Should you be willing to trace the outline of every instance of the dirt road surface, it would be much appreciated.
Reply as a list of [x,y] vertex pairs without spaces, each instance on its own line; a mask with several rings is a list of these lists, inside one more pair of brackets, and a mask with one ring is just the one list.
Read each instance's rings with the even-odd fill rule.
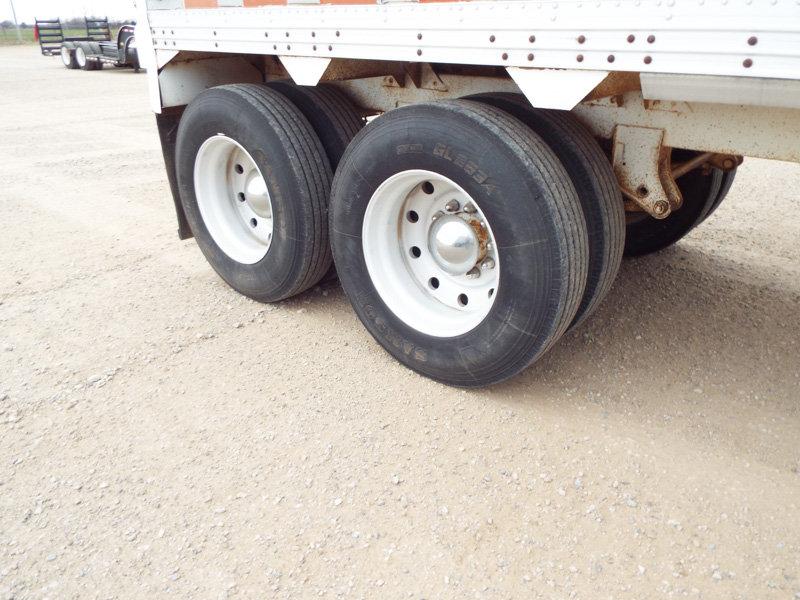
[[396,364],[367,336],[338,286],[327,287],[274,306],[257,304],[229,290],[208,267],[193,241],[179,242],[155,127],[147,102],[145,76],[126,71],[72,72],[28,47],[0,49],[0,587],[0,598],[704,598],[800,599],[800,268],[799,165],[747,160],[725,205],[687,240],[660,255],[625,263],[613,292],[597,314],[522,375],[493,389],[467,392],[432,383]]

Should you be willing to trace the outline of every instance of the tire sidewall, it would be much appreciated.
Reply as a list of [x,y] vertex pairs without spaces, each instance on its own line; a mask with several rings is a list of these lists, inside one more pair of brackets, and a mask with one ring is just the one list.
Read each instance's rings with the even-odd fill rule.
[[[566,286],[561,279],[564,243],[551,216],[537,200],[546,191],[533,177],[520,177],[520,158],[496,138],[476,129],[462,116],[435,105],[415,110],[413,139],[409,136],[403,108],[387,113],[361,131],[343,159],[347,181],[338,172],[333,185],[331,230],[337,271],[355,309],[365,326],[391,354],[428,376],[451,384],[468,386],[501,380],[523,367],[506,357],[525,354],[527,363],[536,358],[555,331],[555,317]],[[363,251],[362,232],[365,211],[376,188],[394,174],[411,169],[429,170],[444,175],[462,187],[475,200],[490,224],[499,252],[500,278],[491,312],[477,327],[462,335],[446,338],[427,335],[402,322],[383,301],[370,278]],[[357,170],[347,168],[352,161],[358,164]],[[519,347],[527,347],[527,352],[518,352]],[[372,134],[381,125],[379,135]]]
[[[185,112],[180,122],[176,152],[176,169],[181,201],[189,224],[198,244],[212,267],[231,287],[256,300],[273,301],[284,297],[283,291],[294,279],[298,257],[297,240],[302,239],[301,215],[292,197],[303,192],[292,185],[293,161],[270,126],[248,127],[247,123],[263,118],[261,114],[239,96],[223,89],[205,91]],[[198,150],[206,140],[220,134],[225,135],[240,144],[254,160],[266,182],[272,206],[273,236],[267,254],[255,264],[242,264],[230,258],[216,243],[204,223],[196,198],[194,180],[194,166]],[[229,115],[246,113],[250,118],[231,119]]]
[[[88,67],[89,63],[85,48],[78,46],[74,51],[75,62],[78,68],[85,69]],[[83,53],[83,64],[81,64],[79,57],[79,53]]]

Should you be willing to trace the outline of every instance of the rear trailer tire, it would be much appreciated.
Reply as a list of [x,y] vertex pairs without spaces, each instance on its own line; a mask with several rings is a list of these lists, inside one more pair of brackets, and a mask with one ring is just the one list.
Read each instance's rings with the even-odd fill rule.
[[576,189],[587,225],[589,256],[587,283],[582,300],[571,326],[575,327],[584,320],[594,311],[610,290],[619,270],[623,255],[625,235],[625,212],[620,190],[609,160],[596,140],[572,114],[566,111],[534,109],[523,95],[516,94],[485,94],[471,98],[492,105],[512,115],[527,125],[547,143],[564,166]]
[[702,219],[704,221],[710,217],[715,212],[722,202],[727,196],[733,184],[737,168],[722,173],[722,179],[720,189],[714,202]]
[[200,248],[213,268],[232,288],[258,301],[271,302],[287,298],[314,286],[330,267],[331,259],[327,229],[327,209],[332,173],[322,145],[308,121],[294,105],[275,91],[260,85],[241,84],[216,87],[201,93],[187,108],[179,125],[176,150],[176,169],[181,200],[188,222]]
[[465,99],[401,107],[382,115],[358,134],[341,161],[334,180],[331,203],[331,232],[334,257],[341,283],[361,321],[380,344],[399,361],[419,373],[445,383],[465,387],[486,386],[514,376],[544,353],[566,330],[578,309],[585,285],[588,260],[586,227],[576,192],[563,166],[542,139],[514,118],[493,107]]
[[[346,149],[355,136],[365,126],[365,121],[353,103],[338,89],[330,85],[321,84],[315,87],[299,86],[289,82],[269,82],[267,86],[282,94],[296,106],[309,121],[320,139],[334,173]],[[330,282],[338,278],[333,264],[321,281]]]
[[311,124],[320,139],[330,162],[332,170],[335,172],[339,162],[347,147],[355,136],[365,126],[365,121],[351,101],[339,90],[333,86],[322,84],[315,87],[301,86],[282,81],[268,83],[267,87],[271,88],[288,98],[303,114]]
[[[625,256],[632,257],[645,255],[659,251],[674,244],[686,235],[709,215],[720,194],[724,173],[718,169],[711,169],[711,173],[705,174],[701,168],[696,168],[676,180],[684,200],[681,206],[664,219],[656,219],[643,212],[629,213],[625,241]],[[672,160],[678,162],[690,159],[696,153],[685,150],[673,150]]]

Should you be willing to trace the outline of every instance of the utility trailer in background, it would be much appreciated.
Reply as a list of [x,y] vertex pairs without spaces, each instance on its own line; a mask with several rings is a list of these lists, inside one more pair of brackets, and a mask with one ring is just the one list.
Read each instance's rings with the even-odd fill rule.
[[79,36],[65,37],[60,19],[37,19],[35,21],[35,26],[42,54],[46,56],[52,56],[61,54],[64,43],[87,42],[106,42],[110,40],[110,32],[108,19],[84,18],[86,36]]
[[674,243],[709,216],[725,198],[743,156],[800,162],[800,4],[795,0],[554,0],[350,3],[292,2],[277,6],[273,0],[139,0],[138,38],[178,218],[180,238],[194,237],[213,268],[234,289],[259,301],[276,302],[302,292],[332,273],[332,264],[358,316],[377,341],[398,360],[423,375],[460,387],[485,386],[515,375],[553,346],[564,332],[579,325],[604,298],[624,256],[651,253]]
[[60,53],[65,67],[69,69],[80,69],[89,71],[102,69],[104,65],[111,65],[115,67],[129,67],[138,72],[140,68],[135,36],[135,24],[125,24],[118,30],[115,41],[69,40],[62,43]]

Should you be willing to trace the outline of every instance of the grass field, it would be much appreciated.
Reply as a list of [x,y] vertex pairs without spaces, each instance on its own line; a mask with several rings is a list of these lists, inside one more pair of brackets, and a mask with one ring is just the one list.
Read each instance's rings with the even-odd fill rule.
[[[0,46],[5,46],[23,44],[32,44],[36,43],[33,38],[33,29],[21,29],[20,34],[22,38],[22,42],[19,41],[17,31],[13,28],[0,28]],[[85,29],[64,29],[64,37],[78,37],[87,35]]]

